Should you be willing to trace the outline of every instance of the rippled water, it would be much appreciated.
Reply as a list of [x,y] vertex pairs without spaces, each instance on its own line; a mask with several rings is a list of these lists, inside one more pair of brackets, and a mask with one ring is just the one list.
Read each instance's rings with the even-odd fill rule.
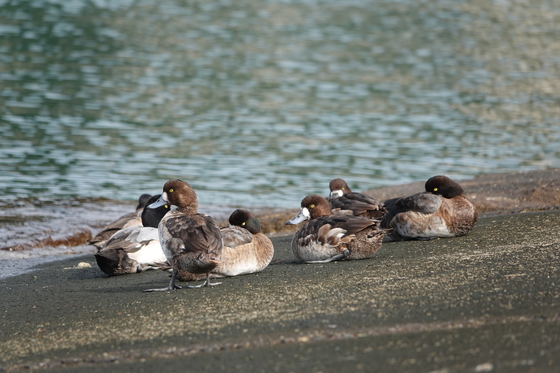
[[0,193],[5,203],[33,198],[43,201],[98,197],[132,201],[143,192],[157,193],[166,180],[179,177],[192,183],[202,203],[220,205],[295,207],[306,193],[326,194],[329,179],[343,176],[355,190],[419,180],[441,173],[458,179],[485,173],[560,167],[560,9],[555,1],[462,1],[440,0],[365,1],[147,0],[0,0]]

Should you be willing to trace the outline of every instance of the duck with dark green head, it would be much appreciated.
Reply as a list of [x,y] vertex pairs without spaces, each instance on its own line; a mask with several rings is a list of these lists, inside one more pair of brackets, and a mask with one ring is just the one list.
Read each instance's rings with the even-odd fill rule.
[[458,183],[443,175],[439,175],[428,179],[425,185],[425,191],[407,197],[395,198],[383,202],[388,211],[382,221],[382,227],[391,229],[387,235],[388,239],[393,241],[412,240],[428,240],[436,238],[456,237],[468,234],[475,226],[478,216],[475,206],[464,196],[464,190]]

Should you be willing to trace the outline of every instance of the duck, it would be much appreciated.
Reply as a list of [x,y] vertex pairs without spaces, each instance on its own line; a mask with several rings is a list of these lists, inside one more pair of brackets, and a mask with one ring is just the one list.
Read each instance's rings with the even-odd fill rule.
[[158,233],[162,249],[172,269],[171,280],[168,286],[164,288],[144,290],[148,292],[157,291],[168,291],[182,288],[175,283],[179,270],[185,271],[196,274],[205,274],[206,279],[203,284],[195,286],[186,286],[190,288],[218,285],[222,283],[210,283],[210,272],[217,267],[221,259],[223,247],[223,242],[221,232],[214,218],[205,214],[198,213],[198,202],[196,192],[187,182],[178,179],[168,181],[164,184],[162,194],[156,202],[150,204],[146,207],[154,209],[166,204],[170,205],[171,210],[163,217],[158,226]]
[[[259,272],[266,268],[272,260],[274,253],[274,247],[270,239],[262,233],[260,223],[257,217],[250,211],[243,209],[236,209],[230,216],[228,220],[230,226],[220,229],[223,241],[223,248],[221,261],[216,268],[211,271],[210,275],[212,278],[221,277],[229,277],[254,273]],[[183,281],[202,280],[201,276],[180,270],[178,279]]]
[[141,194],[135,212],[128,213],[120,217],[106,226],[90,240],[87,242],[94,246],[99,250],[103,248],[109,238],[122,229],[133,226],[141,226],[142,224],[141,215],[145,207],[152,196],[149,194]]
[[381,219],[385,215],[387,211],[382,202],[380,202],[365,194],[357,192],[352,192],[346,181],[340,178],[337,178],[330,181],[329,185],[330,193],[328,200],[332,209],[348,210],[351,211],[354,216],[376,219]]
[[[157,227],[162,218],[169,210],[169,205],[163,205],[155,209],[143,209],[141,216],[142,225],[138,226],[129,226],[118,231],[110,238],[106,242],[102,248],[94,255],[99,268],[105,273],[110,276],[137,273],[147,270],[161,268],[167,261],[160,244]],[[154,195],[146,202],[149,204],[155,202],[161,195]]]
[[478,214],[474,205],[465,197],[463,188],[456,182],[444,175],[438,175],[428,179],[425,184],[425,191],[406,197],[394,198],[383,202],[388,211],[381,222],[381,226],[390,230],[386,237],[390,241],[425,240],[440,238],[464,236],[472,230],[477,222]]
[[294,234],[291,245],[293,253],[297,259],[305,263],[326,263],[338,260],[363,259],[372,257],[381,247],[382,241],[386,231],[380,227],[380,221],[378,220],[342,214],[334,214],[327,199],[319,195],[312,194],[305,197],[301,202],[300,212],[293,218],[285,223],[289,225],[298,224],[305,221],[309,221]]

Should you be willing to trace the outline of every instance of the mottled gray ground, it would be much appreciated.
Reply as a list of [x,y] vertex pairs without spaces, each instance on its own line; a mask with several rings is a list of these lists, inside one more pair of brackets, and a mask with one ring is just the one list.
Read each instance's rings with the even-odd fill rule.
[[[262,273],[225,279],[218,287],[143,294],[142,289],[165,285],[168,281],[167,274],[159,271],[108,278],[96,267],[92,255],[42,265],[38,271],[0,280],[1,317],[0,358],[3,370],[16,371],[39,367],[63,372],[218,371],[236,372],[259,371],[288,371],[479,372],[554,372],[560,369],[560,288],[558,283],[560,266],[560,211],[549,211],[482,218],[470,236],[424,242],[387,243],[373,259],[316,265],[298,264],[289,250],[290,236],[274,237],[275,259]],[[80,268],[79,262],[89,263],[91,267]]]

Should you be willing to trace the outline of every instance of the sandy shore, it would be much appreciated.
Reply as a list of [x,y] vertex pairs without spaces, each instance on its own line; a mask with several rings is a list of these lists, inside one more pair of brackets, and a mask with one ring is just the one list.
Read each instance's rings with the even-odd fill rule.
[[[37,206],[28,203],[23,206],[11,206],[0,212],[0,234],[4,239],[0,244],[0,278],[7,274],[2,262],[5,259],[27,258],[63,254],[87,253],[92,248],[88,245],[84,245],[104,227],[112,221],[126,213],[134,211],[135,203],[130,201],[94,200],[69,202],[60,201],[52,206]],[[481,216],[560,209],[560,169],[548,169],[521,173],[513,173],[481,175],[472,179],[458,181],[464,188],[467,196],[476,206]],[[272,235],[293,233],[298,226],[286,226],[285,222],[293,217],[299,211],[299,202],[285,209],[273,208],[251,208],[261,221],[263,233]],[[362,191],[381,201],[424,191],[424,180],[412,183]],[[200,211],[215,217],[223,227],[228,225],[227,219],[234,207],[228,206],[200,205]],[[324,195],[328,195],[328,186],[325,185]]]
[[[30,272],[0,280],[1,317],[0,354],[0,371],[43,369],[68,372],[145,371],[170,372],[192,370],[235,372],[259,371],[308,372],[368,371],[399,372],[527,372],[557,372],[560,368],[560,250],[559,169],[520,174],[489,175],[461,182],[483,215],[473,232],[466,237],[419,242],[385,243],[374,259],[305,266],[295,261],[290,250],[291,235],[274,235],[275,255],[272,265],[259,274],[224,279],[222,285],[208,289],[190,289],[161,293],[142,293],[145,288],[164,286],[168,281],[167,273],[158,271],[109,278],[98,269],[92,255],[74,255],[70,259],[41,264]],[[379,199],[412,193],[422,189],[423,183],[368,191]],[[282,214],[269,217],[282,223]]]
[[256,371],[305,372],[375,371],[392,372],[557,372],[560,368],[560,235],[560,211],[548,211],[481,218],[473,233],[465,237],[419,242],[385,243],[374,259],[316,265],[298,264],[289,249],[290,236],[273,237],[276,250],[273,264],[259,274],[224,279],[222,285],[206,289],[189,289],[160,293],[142,293],[147,288],[166,285],[168,274],[158,271],[108,278],[96,266],[91,255],[40,265],[35,272],[0,280],[1,305],[0,371],[39,369],[68,372],[149,372],[209,371],[240,372]]

